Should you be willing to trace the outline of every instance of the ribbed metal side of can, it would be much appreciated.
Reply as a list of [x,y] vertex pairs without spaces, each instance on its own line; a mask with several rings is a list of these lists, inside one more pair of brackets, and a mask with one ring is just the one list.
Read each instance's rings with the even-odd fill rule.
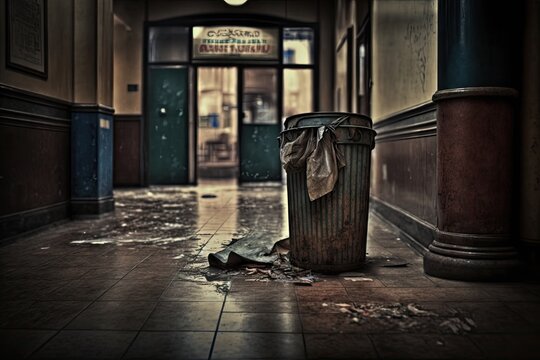
[[365,261],[366,251],[367,223],[369,200],[369,185],[371,154],[371,147],[364,144],[338,144],[343,150],[346,160],[346,166],[340,170],[337,182],[332,192],[312,202],[309,198],[306,182],[306,169],[288,173],[287,180],[287,186],[289,213],[289,227],[291,248],[290,252],[291,262],[297,266],[323,272],[339,272],[351,270],[359,267]]

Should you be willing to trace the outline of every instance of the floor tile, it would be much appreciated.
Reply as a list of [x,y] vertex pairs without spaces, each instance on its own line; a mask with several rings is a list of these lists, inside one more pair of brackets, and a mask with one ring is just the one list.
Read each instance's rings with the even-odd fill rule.
[[64,286],[41,297],[43,300],[78,300],[93,301],[97,299],[102,295],[117,282],[116,280],[98,279],[83,279],[79,280],[74,280]]
[[386,275],[378,278],[386,287],[393,287],[416,288],[418,287],[423,288],[430,287],[434,287],[437,285],[428,278],[424,276],[408,276],[398,277],[394,276],[394,277]]
[[191,360],[208,359],[212,343],[214,336],[214,332],[148,332],[142,331],[137,337],[124,358],[129,359],[180,359]]
[[159,302],[158,304],[144,325],[143,330],[167,331],[216,331],[217,324],[222,306],[220,302],[167,302]]
[[40,347],[48,340],[56,334],[56,331],[46,330],[0,330],[0,345],[1,349],[0,353],[4,359],[22,359],[27,357]]
[[306,334],[305,339],[307,355],[307,359],[376,359],[377,355],[370,339],[367,335],[355,334]]
[[352,277],[342,277],[341,281],[344,287],[348,289],[361,288],[376,288],[385,287],[385,286],[379,279],[365,276],[365,278],[373,280],[371,281],[365,281],[353,280],[356,278]]
[[[320,279],[309,287],[274,281],[254,281],[251,275],[233,276],[227,295],[221,286],[227,282],[208,282],[205,276],[208,270],[207,253],[219,250],[227,243],[252,231],[266,231],[280,238],[287,226],[283,188],[227,186],[212,189],[202,186],[114,190],[118,206],[115,216],[66,222],[60,226],[33,234],[0,248],[0,327],[4,353],[24,356],[33,352],[45,357],[152,358],[207,359],[215,336],[214,358],[244,359],[263,358],[372,358],[379,355],[383,358],[460,358],[484,356],[494,358],[531,358],[538,353],[540,321],[540,285],[520,282],[492,283],[471,283],[434,278],[423,273],[422,258],[406,245],[400,233],[371,214],[369,220],[368,263],[357,271],[373,281],[351,281],[342,276],[314,274]],[[411,304],[436,314],[427,316],[359,314],[358,324],[335,303],[353,303],[359,307],[377,304],[389,307]],[[471,328],[455,336],[451,327],[440,325],[453,318],[473,320]],[[408,263],[405,267],[382,267],[384,258],[399,258]],[[104,239],[112,243],[104,245],[80,244],[74,240]],[[215,199],[201,199],[205,192],[217,194]]]
[[342,313],[306,313],[300,315],[302,323],[303,332],[307,334],[326,333],[368,333],[370,329],[364,327],[352,322],[350,318],[346,315]]
[[220,322],[219,331],[248,332],[265,332],[298,333],[302,332],[302,328],[299,315],[294,313],[223,313]]
[[299,312],[302,313],[339,313],[340,311],[339,307],[335,306],[335,302],[324,302],[316,301],[312,302],[310,301],[304,302],[306,301],[302,301],[298,303]]
[[223,301],[224,297],[223,293],[219,292],[215,286],[211,284],[204,284],[186,281],[173,281],[167,289],[166,289],[161,297],[161,300],[174,301]]
[[224,312],[239,313],[298,313],[298,306],[296,302],[238,302],[226,301],[224,309]]
[[373,303],[376,302],[395,302],[399,301],[399,296],[394,289],[382,288],[363,288],[359,289],[355,288],[347,288],[348,295],[352,301]]
[[0,287],[2,290],[0,293],[0,300],[36,300],[44,297],[53,291],[69,284],[69,281],[61,280],[35,280],[9,280],[0,282]]
[[249,302],[268,301],[293,302],[297,300],[296,294],[292,291],[286,291],[286,292],[271,290],[255,291],[243,290],[245,291],[232,292],[228,294],[227,299],[230,301],[236,301],[241,302],[245,301]]
[[88,270],[82,277],[82,279],[115,279],[119,280],[128,274],[133,268],[131,267],[116,267],[112,268],[106,267],[96,268],[88,268]]
[[482,358],[482,354],[478,348],[467,337],[455,335],[428,335],[416,334],[412,335],[404,334],[385,334],[383,335],[372,335],[370,336],[380,358],[385,359],[478,359]]
[[99,300],[113,300],[136,301],[156,301],[158,300],[169,283],[169,280],[144,280],[146,281],[138,280],[127,280],[123,279],[119,281],[104,294]]
[[472,341],[478,346],[486,357],[490,359],[538,359],[538,354],[540,354],[540,333],[536,333],[534,334],[476,334],[471,336]]
[[69,324],[68,329],[87,330],[139,330],[154,308],[156,304],[153,302],[129,301],[96,301],[80,314]]
[[0,324],[2,324],[8,319],[31,306],[35,302],[32,300],[8,300],[6,301],[0,301]]
[[258,333],[245,333],[219,332],[217,336],[211,359],[305,359],[303,339],[301,334]]
[[127,349],[138,332],[102,331],[90,331],[64,330],[59,333],[53,338],[41,349],[35,354],[34,358],[43,359],[116,359],[121,357]]
[[540,328],[540,302],[504,302],[504,305],[511,310],[533,325]]
[[501,301],[540,301],[540,296],[526,289],[518,287],[492,287],[486,287],[482,289],[488,293],[492,300]]
[[16,314],[1,324],[1,328],[22,329],[61,329],[66,325],[90,304],[90,302],[78,301],[40,301],[34,303]]
[[178,269],[177,267],[163,266],[137,266],[124,277],[124,279],[129,280],[154,280],[169,280],[173,278]]
[[540,330],[539,326],[534,326],[523,317],[511,311],[501,303],[495,302],[481,302],[477,303],[465,302],[455,302],[448,304],[452,309],[456,309],[459,313],[470,318],[476,323],[473,332],[478,333],[517,333],[532,332]]

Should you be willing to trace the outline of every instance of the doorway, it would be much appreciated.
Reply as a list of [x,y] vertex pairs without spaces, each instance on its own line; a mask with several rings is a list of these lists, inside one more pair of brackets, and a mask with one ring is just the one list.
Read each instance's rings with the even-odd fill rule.
[[278,112],[277,86],[278,82],[278,69],[270,67],[242,67],[236,66],[226,67],[202,66],[197,68],[197,158],[198,180],[213,179],[237,179],[241,182],[266,181],[281,181],[279,153],[277,139],[281,130]]
[[211,179],[236,179],[238,175],[238,104],[237,87],[238,69],[234,67],[199,67],[197,73],[197,110],[198,114],[197,129],[197,154],[198,180]]
[[259,19],[254,23],[241,17],[237,19],[223,19],[180,18],[148,23],[146,34],[146,49],[145,105],[143,163],[145,184],[196,184],[203,180],[231,179],[237,182],[254,182],[281,181],[283,176],[280,163],[278,138],[285,116],[317,109],[316,92],[318,87],[314,24],[294,23],[278,19]]

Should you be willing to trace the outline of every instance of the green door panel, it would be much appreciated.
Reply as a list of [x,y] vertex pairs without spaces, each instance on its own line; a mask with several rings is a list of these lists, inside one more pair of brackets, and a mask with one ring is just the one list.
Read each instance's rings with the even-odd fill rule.
[[148,90],[148,101],[147,105],[149,126],[148,127],[149,150],[148,157],[148,180],[150,184],[188,184],[188,79],[188,68],[182,67],[166,67],[158,68],[154,67],[149,69]]
[[281,130],[281,125],[265,125],[241,124],[240,149],[241,149],[240,166],[240,182],[263,181],[277,181],[281,180],[281,165],[279,155],[279,147],[277,139]]

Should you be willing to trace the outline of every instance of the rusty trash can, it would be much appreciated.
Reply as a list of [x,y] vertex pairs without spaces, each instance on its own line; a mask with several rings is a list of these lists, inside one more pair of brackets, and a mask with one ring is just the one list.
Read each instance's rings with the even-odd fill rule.
[[287,172],[287,189],[291,262],[296,266],[322,272],[333,273],[353,270],[365,263],[368,212],[371,151],[374,147],[374,140],[376,133],[372,128],[372,122],[369,117],[352,113],[320,112],[294,115],[286,119],[285,128],[280,135],[280,153],[283,166]]

